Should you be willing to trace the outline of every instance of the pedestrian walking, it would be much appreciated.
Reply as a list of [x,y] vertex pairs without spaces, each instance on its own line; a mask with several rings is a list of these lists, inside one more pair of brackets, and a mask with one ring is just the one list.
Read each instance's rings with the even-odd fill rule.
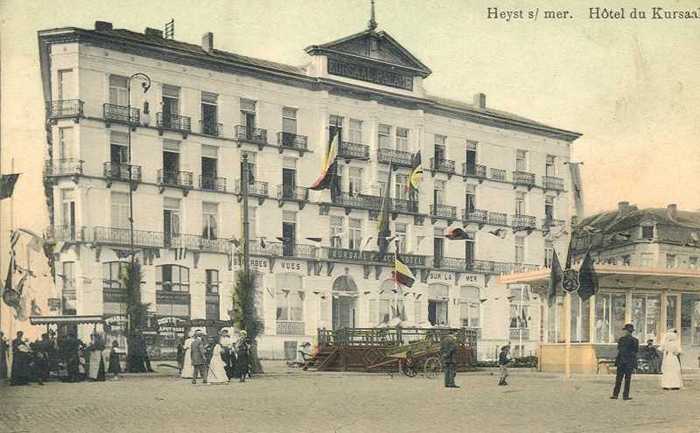
[[624,378],[623,400],[631,400],[630,394],[631,378],[633,372],[636,366],[637,360],[637,354],[639,350],[639,343],[637,338],[633,337],[634,327],[632,324],[626,324],[623,328],[624,335],[618,341],[618,352],[615,363],[617,371],[614,389],[611,399],[618,399],[619,394],[623,379]]
[[661,385],[664,390],[679,390],[683,387],[681,369],[680,357],[682,350],[678,338],[677,330],[671,328],[665,336],[662,345],[663,357],[662,370]]
[[198,377],[202,378],[204,383],[207,384],[206,361],[206,344],[200,331],[197,331],[191,345],[191,362],[193,369],[192,383],[195,384]]
[[49,377],[49,371],[50,367],[49,360],[49,355],[51,348],[48,333],[43,333],[40,341],[35,344],[34,355],[35,374],[39,385],[43,385],[45,381],[47,381]]
[[11,375],[11,385],[29,385],[30,377],[30,365],[31,359],[30,348],[27,342],[24,338],[22,330],[16,333],[16,339],[12,341],[12,351],[13,357]]
[[104,355],[105,345],[103,336],[95,333],[91,335],[91,343],[88,349],[88,355],[89,359],[88,368],[88,378],[94,381],[106,381],[106,369]]
[[247,333],[244,329],[240,333],[240,338],[237,345],[237,369],[240,376],[240,382],[244,382],[250,371],[250,345],[248,340]]
[[456,356],[458,347],[454,338],[452,335],[446,335],[441,342],[441,354],[444,371],[444,386],[450,388],[460,388],[455,384],[456,368]]
[[113,380],[119,380],[119,376],[121,373],[120,357],[119,348],[119,344],[117,340],[113,340],[110,352],[109,359],[108,373],[113,375]]
[[508,376],[508,370],[507,366],[511,363],[512,359],[510,355],[510,345],[506,345],[501,348],[498,359],[499,371],[499,379],[498,386],[507,386],[508,384],[506,380]]
[[215,384],[228,383],[229,381],[226,371],[224,357],[225,356],[221,342],[222,337],[219,336],[212,349],[212,354],[207,371],[207,380],[209,384]]
[[191,353],[191,348],[193,340],[193,335],[189,330],[187,333],[187,337],[183,343],[183,352],[184,350],[183,359],[183,364],[182,369],[180,373],[181,378],[188,379],[193,378],[193,369]]

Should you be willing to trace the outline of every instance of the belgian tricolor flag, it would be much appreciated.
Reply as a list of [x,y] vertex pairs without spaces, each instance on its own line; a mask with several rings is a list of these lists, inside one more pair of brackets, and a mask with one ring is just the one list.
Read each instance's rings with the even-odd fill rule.
[[445,235],[446,238],[450,240],[466,240],[471,238],[469,234],[465,232],[462,228],[458,227],[454,227],[456,228],[450,228]]
[[423,170],[421,164],[421,154],[420,150],[413,155],[411,166],[411,173],[409,177],[409,188],[414,191],[418,191],[421,180],[422,182]]
[[392,168],[390,164],[388,175],[387,182],[383,192],[380,214],[378,220],[378,229],[377,242],[380,256],[386,254],[389,246],[389,239],[391,236],[391,232],[389,224],[391,209],[391,200],[390,193]]
[[321,169],[321,173],[317,180],[310,186],[310,189],[317,191],[331,188],[333,180],[336,175],[337,165],[338,143],[339,134],[335,134],[329,147],[328,152],[324,158]]
[[394,280],[399,284],[405,286],[409,288],[412,287],[415,281],[415,277],[410,269],[400,260],[398,254],[395,258],[394,267]]

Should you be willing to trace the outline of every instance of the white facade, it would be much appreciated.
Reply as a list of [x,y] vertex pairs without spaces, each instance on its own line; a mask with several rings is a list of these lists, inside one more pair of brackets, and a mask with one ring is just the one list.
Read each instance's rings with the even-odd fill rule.
[[[411,169],[400,165],[392,174],[391,197],[401,199],[391,222],[392,235],[405,230],[404,258],[418,279],[413,287],[402,291],[406,322],[417,324],[467,325],[481,328],[480,357],[492,357],[496,347],[510,340],[532,351],[540,338],[540,303],[522,298],[533,307],[522,312],[519,297],[494,282],[496,274],[544,265],[548,238],[560,252],[565,250],[569,237],[556,235],[570,219],[572,203],[569,173],[570,144],[578,135],[486,108],[432,99],[422,89],[422,81],[431,71],[413,72],[412,89],[400,89],[328,73],[328,55],[343,59],[344,42],[372,40],[401,54],[384,32],[367,31],[320,50],[310,47],[311,63],[306,70],[244,60],[211,59],[212,50],[186,51],[179,42],[166,54],[162,38],[115,30],[110,27],[95,31],[69,29],[41,32],[43,78],[47,100],[51,100],[47,176],[53,183],[52,210],[57,284],[64,285],[64,314],[73,303],[76,314],[120,314],[118,282],[109,283],[109,263],[121,261],[116,252],[129,248],[128,209],[127,157],[122,153],[129,126],[113,118],[126,111],[125,89],[119,87],[122,78],[142,71],[153,81],[145,95],[138,79],[131,83],[131,105],[142,110],[131,134],[131,164],[142,171],[133,194],[135,242],[144,271],[143,300],[157,317],[228,319],[235,272],[240,268],[230,240],[241,238],[240,168],[241,152],[248,152],[254,164],[255,190],[263,194],[251,197],[252,267],[260,271],[259,292],[266,333],[258,345],[261,356],[281,358],[295,344],[314,339],[317,328],[345,326],[370,327],[380,324],[393,295],[390,262],[374,262],[356,250],[365,238],[376,235],[380,184],[386,183],[388,164],[379,162],[380,148],[404,151],[408,156],[420,150],[425,172],[416,205],[410,203],[402,185]],[[329,125],[342,116],[343,141],[354,143],[355,156],[339,157],[342,197],[305,190],[318,176],[329,135]],[[464,224],[473,238],[473,252],[466,252],[465,241],[444,239],[446,227]],[[169,105],[190,120],[190,131],[172,130],[179,117],[159,125]],[[241,124],[246,112],[255,114],[255,127],[267,130],[266,144],[259,144],[260,132]],[[291,236],[299,246],[285,248],[277,238]],[[431,170],[434,155],[440,160],[439,170]],[[399,71],[411,57],[398,57]],[[75,103],[55,101],[82,100],[80,111]],[[177,94],[177,103],[163,100]],[[150,106],[149,115],[144,114],[144,101]],[[360,58],[372,65],[376,58]],[[297,149],[305,139],[306,151]],[[524,320],[509,320],[512,313]],[[322,238],[320,244],[306,238]]]

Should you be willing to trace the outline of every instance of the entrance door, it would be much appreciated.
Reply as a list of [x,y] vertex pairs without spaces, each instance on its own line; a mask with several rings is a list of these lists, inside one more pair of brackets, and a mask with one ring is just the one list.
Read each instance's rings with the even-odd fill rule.
[[163,151],[163,183],[169,185],[178,185],[179,163],[179,153],[173,152]]
[[475,175],[476,173],[476,151],[472,150],[467,150],[466,153],[466,174],[471,175]]
[[163,213],[164,219],[164,244],[165,248],[173,246],[175,241],[179,235],[179,227],[180,223],[179,216],[179,212],[175,210],[168,209],[164,209]]
[[440,237],[435,237],[434,240],[434,266],[436,267],[440,267],[442,258],[443,256],[443,239]]
[[340,296],[333,299],[332,308],[333,311],[332,324],[334,330],[338,329],[355,327],[355,302],[354,298],[345,296]]
[[295,251],[294,251],[296,231],[296,223],[284,222],[283,223],[282,229],[283,233],[283,256],[294,256]]
[[256,126],[256,116],[254,112],[250,112],[246,111],[247,112],[243,112],[243,118],[245,123],[246,135],[246,139],[251,140],[255,138],[254,133]]

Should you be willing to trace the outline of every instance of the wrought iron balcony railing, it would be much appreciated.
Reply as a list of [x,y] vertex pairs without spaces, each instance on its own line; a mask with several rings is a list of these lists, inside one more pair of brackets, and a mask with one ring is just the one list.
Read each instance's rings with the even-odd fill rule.
[[511,215],[511,224],[514,228],[527,229],[533,229],[537,227],[536,221],[537,221],[536,217],[528,215],[518,214],[514,214],[516,215]]
[[165,129],[184,132],[191,132],[191,117],[175,114],[171,114],[157,113],[157,127],[160,129]]
[[303,187],[299,186],[279,184],[277,187],[277,199],[280,200],[303,201],[308,201],[308,188]]
[[486,166],[482,165],[474,164],[463,163],[462,168],[462,175],[466,177],[473,177],[482,179],[487,177],[487,170]]
[[517,340],[521,338],[524,340],[529,340],[530,336],[530,332],[528,328],[511,328],[509,329],[510,333],[510,338],[513,342],[513,340]]
[[297,244],[289,242],[269,242],[251,241],[249,247],[250,255],[263,256],[290,257],[316,259],[318,255],[318,247],[313,245]]
[[267,130],[259,128],[255,128],[239,125],[235,126],[235,138],[240,141],[246,141],[251,143],[263,145],[268,143],[267,138]]
[[142,167],[137,165],[132,165],[124,163],[110,162],[105,162],[103,165],[103,175],[106,179],[120,181],[129,181],[129,173],[131,169],[131,180],[135,182],[141,182],[142,178]]
[[457,214],[456,207],[448,205],[440,204],[432,204],[430,207],[430,212],[431,216],[452,219],[456,219]]
[[500,181],[504,182],[507,181],[507,174],[506,170],[501,169],[491,168],[490,171],[490,178],[493,180]]
[[507,220],[507,214],[498,212],[488,212],[488,223],[491,225],[503,226],[507,226],[508,225]]
[[[269,197],[269,186],[268,182],[259,181],[255,181],[248,185],[248,192],[250,195],[262,197]],[[235,191],[233,191],[237,194],[242,194],[241,187],[241,180],[236,178]]]
[[299,135],[294,133],[284,132],[277,132],[277,144],[281,147],[300,150],[304,150],[304,151],[308,149],[308,137],[303,135]]
[[486,210],[476,209],[463,209],[463,221],[472,223],[485,224],[488,222],[488,213]]
[[218,137],[223,135],[223,124],[212,120],[200,120],[200,129],[202,134],[207,135],[214,136]]
[[548,218],[544,218],[542,221],[542,226],[545,228],[556,227],[560,227],[565,225],[565,221],[561,219]]
[[82,175],[84,171],[84,161],[73,158],[66,158],[68,159],[48,160],[45,163],[45,172],[47,177],[71,176]]
[[48,118],[54,120],[64,118],[76,118],[83,117],[84,113],[83,114],[84,101],[77,99],[72,99],[68,100],[58,100],[48,101],[46,104],[47,114]]
[[342,141],[340,144],[338,151],[338,157],[346,159],[354,159],[369,160],[369,146],[362,144]]
[[563,179],[558,177],[548,176],[543,176],[543,185],[545,189],[559,191],[564,191],[564,186]]
[[79,242],[85,240],[85,228],[74,225],[63,225],[61,226],[50,226],[47,230],[47,239],[54,242],[58,241],[73,242]]
[[103,117],[106,122],[120,123],[134,126],[135,125],[139,125],[140,121],[140,110],[137,108],[107,103],[103,104]]
[[535,176],[533,173],[522,171],[513,171],[512,176],[513,174],[513,183],[517,185],[523,185],[529,187],[535,186]]
[[157,173],[157,179],[159,185],[177,187],[191,189],[193,186],[193,173],[188,171],[184,171],[168,170],[159,169]]
[[384,163],[410,167],[412,165],[413,153],[409,152],[385,148],[378,148],[378,160],[380,163]]
[[226,178],[222,177],[218,177],[210,175],[199,175],[199,186],[201,190],[210,191],[226,192]]
[[382,197],[364,194],[352,194],[345,192],[341,192],[341,193],[332,197],[333,203],[345,207],[372,210],[381,210]]
[[431,158],[430,163],[431,169],[438,172],[446,173],[450,175],[455,174],[455,161],[447,159],[441,158]]
[[[106,227],[102,227],[98,226],[93,228],[93,241],[100,244],[120,246],[128,247],[130,245],[131,233],[130,229],[126,228]],[[164,238],[162,232],[138,230],[134,230],[134,243],[135,247],[157,247],[159,248],[164,246]]]
[[276,320],[276,335],[305,335],[305,322],[301,321],[290,321]]
[[405,199],[395,198],[391,200],[391,208],[393,212],[402,213],[418,213],[419,205],[418,201]]

